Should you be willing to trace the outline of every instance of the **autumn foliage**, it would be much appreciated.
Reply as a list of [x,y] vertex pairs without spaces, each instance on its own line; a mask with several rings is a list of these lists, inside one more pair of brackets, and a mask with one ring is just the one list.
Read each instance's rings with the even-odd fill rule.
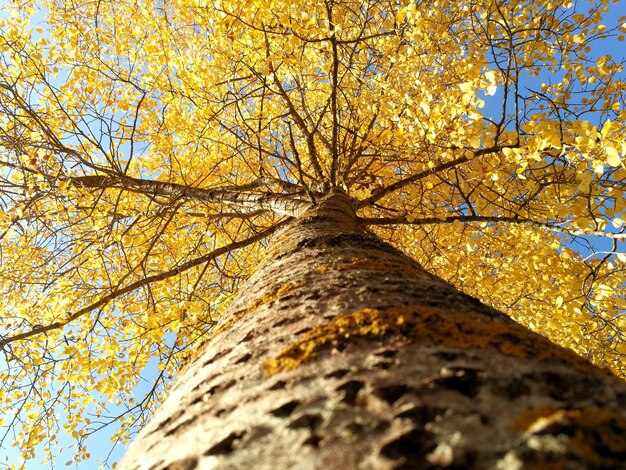
[[[239,285],[259,263],[273,231],[290,216],[296,216],[331,187],[343,187],[356,202],[361,222],[445,280],[599,365],[626,377],[626,264],[624,219],[626,207],[626,85],[622,57],[608,55],[626,34],[625,18],[603,21],[609,2],[552,2],[544,0],[394,1],[318,0],[286,1],[194,0],[66,2],[0,1],[0,359],[0,446],[17,445],[27,460],[37,447],[51,458],[58,434],[65,431],[77,440],[76,460],[86,458],[85,437],[111,422],[119,429],[113,439],[124,443],[142,425],[185,359],[207,337]],[[147,378],[151,384],[138,395],[134,389]]]

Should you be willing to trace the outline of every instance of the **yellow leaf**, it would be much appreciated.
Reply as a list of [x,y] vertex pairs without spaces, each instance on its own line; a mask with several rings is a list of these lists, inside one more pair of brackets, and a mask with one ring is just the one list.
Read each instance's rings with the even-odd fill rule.
[[517,153],[516,149],[506,147],[508,148],[502,148],[502,153],[503,153],[505,157],[510,158],[516,157]]
[[469,93],[473,92],[473,84],[470,82],[459,83],[459,87],[463,93]]
[[613,145],[606,145],[604,149],[607,155],[607,162],[610,166],[615,167],[617,167],[621,165],[621,159],[617,150]]

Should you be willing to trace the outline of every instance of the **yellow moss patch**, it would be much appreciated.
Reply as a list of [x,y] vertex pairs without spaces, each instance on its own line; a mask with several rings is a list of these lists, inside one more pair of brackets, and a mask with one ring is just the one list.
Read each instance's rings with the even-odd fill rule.
[[513,423],[509,426],[509,430],[515,432],[529,432],[531,433],[538,432],[553,424],[561,422],[571,416],[579,416],[582,412],[578,410],[554,409],[556,408],[547,406],[541,406],[526,411],[517,417]]
[[251,311],[265,304],[268,304],[278,299],[293,290],[304,285],[305,281],[300,280],[283,284],[276,288],[270,290],[260,297],[254,300],[254,302],[247,307],[243,309],[233,312],[229,315],[224,323],[220,323],[218,327],[203,341],[199,345],[189,352],[185,358],[181,362],[180,371],[184,370],[189,365],[198,357],[200,356],[205,346],[209,344],[211,337],[227,329],[237,320],[241,318]]
[[391,321],[388,315],[375,309],[364,309],[359,311],[335,317],[331,322],[313,329],[301,335],[296,342],[290,345],[277,356],[265,362],[264,366],[269,376],[281,371],[294,369],[314,356],[315,352],[323,345],[339,340],[346,341],[350,336],[379,335],[383,334],[395,321]]
[[275,357],[264,363],[266,374],[271,375],[279,372],[293,369],[312,359],[323,346],[330,344],[345,344],[355,337],[376,337],[391,335],[408,338],[459,349],[495,349],[503,354],[520,358],[532,358],[536,360],[557,359],[562,360],[577,368],[588,370],[594,367],[583,359],[537,335],[515,323],[491,318],[479,312],[459,312],[451,309],[424,307],[391,308],[382,310],[368,308],[339,315],[326,324],[315,328],[301,335],[290,345]]
[[389,262],[382,260],[374,260],[366,258],[351,258],[347,259],[340,259],[336,264],[321,266],[315,269],[315,272],[323,273],[324,272],[355,270],[371,270],[394,271],[409,272],[420,275],[424,275],[426,272],[409,264]]
[[186,351],[184,356],[181,358],[180,363],[177,370],[179,377],[187,368],[187,367],[193,363],[193,361],[201,355],[209,341],[210,333],[206,338],[193,348]]
[[258,308],[263,305],[269,304],[288,294],[291,291],[306,284],[303,279],[282,284],[280,286],[270,289],[261,296],[257,297],[250,305],[240,310],[234,311],[229,315],[226,321],[218,326],[216,333],[218,333],[228,328],[232,323],[246,315],[248,313]]
[[573,447],[586,461],[602,463],[606,460],[602,453],[607,451],[612,454],[623,454],[626,450],[626,417],[616,412],[598,408],[568,409],[562,409],[546,406],[541,406],[529,410],[519,415],[509,427],[509,431],[516,432],[532,433],[550,432],[551,427],[557,430],[567,428]]

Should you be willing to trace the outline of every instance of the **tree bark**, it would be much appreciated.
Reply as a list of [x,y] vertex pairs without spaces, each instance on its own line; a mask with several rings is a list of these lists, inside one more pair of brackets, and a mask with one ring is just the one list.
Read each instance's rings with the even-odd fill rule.
[[423,270],[415,261],[371,235],[358,224],[349,198],[341,192],[333,192],[277,234],[263,264],[245,285],[206,346],[180,376],[163,404],[132,444],[119,469],[377,469],[476,468],[494,469],[551,468],[619,468],[626,459],[626,385],[605,371],[515,323],[509,317],[486,306]]

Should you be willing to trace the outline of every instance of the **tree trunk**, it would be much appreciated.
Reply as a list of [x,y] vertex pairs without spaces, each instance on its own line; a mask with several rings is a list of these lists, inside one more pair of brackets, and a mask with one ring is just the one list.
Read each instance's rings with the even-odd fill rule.
[[130,447],[119,469],[379,469],[466,468],[504,469],[541,468],[617,468],[626,462],[626,385],[567,350],[557,346],[423,270],[416,262],[359,227],[347,195],[335,191],[280,232],[275,239],[264,263],[243,288],[206,347],[178,378],[165,402]]

